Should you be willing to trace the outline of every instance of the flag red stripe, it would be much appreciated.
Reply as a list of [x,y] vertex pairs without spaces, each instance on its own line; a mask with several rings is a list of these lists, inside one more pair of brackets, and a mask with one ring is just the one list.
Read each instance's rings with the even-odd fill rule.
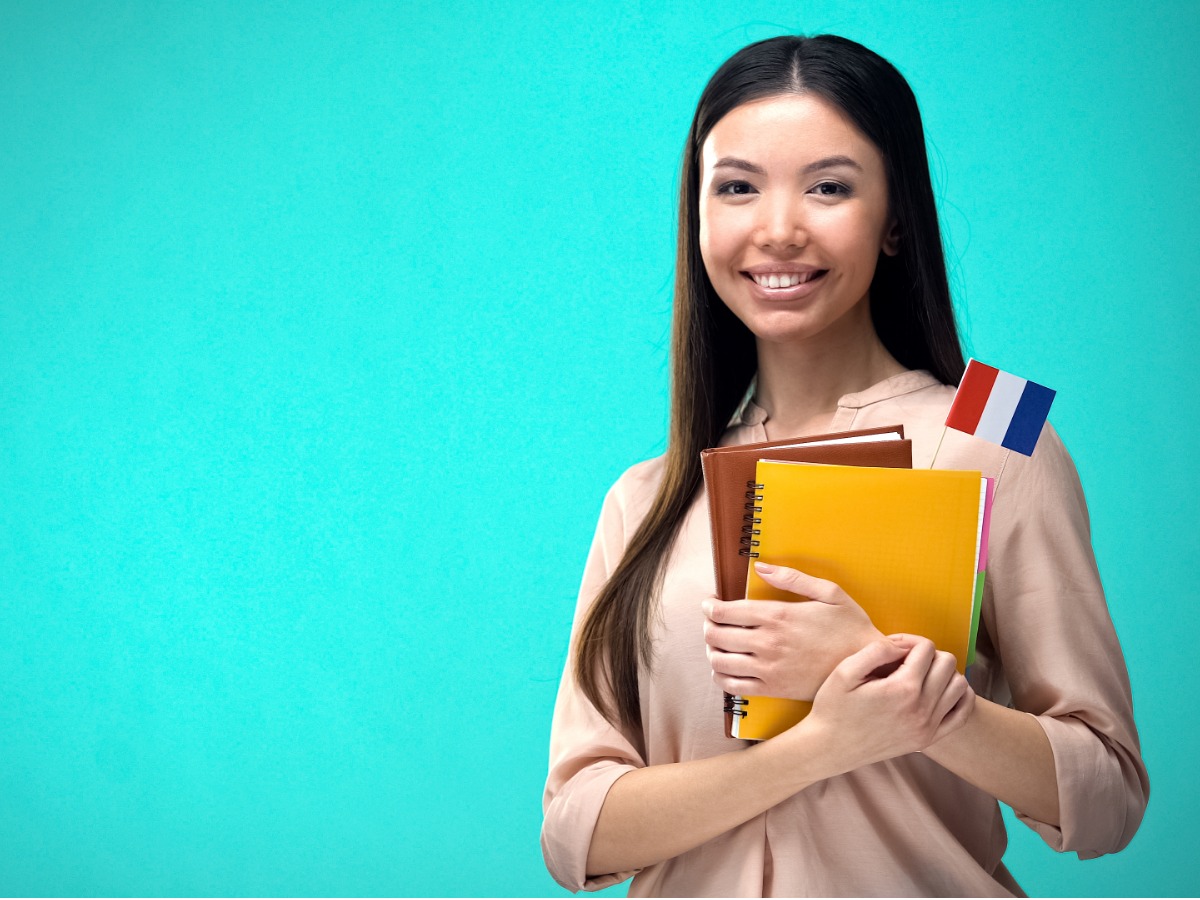
[[998,369],[971,359],[967,367],[946,420],[946,426],[970,434],[975,432],[998,374]]

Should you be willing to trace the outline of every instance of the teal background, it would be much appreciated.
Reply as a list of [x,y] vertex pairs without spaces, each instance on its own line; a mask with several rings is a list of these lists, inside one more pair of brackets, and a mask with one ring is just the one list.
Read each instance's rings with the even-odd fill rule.
[[0,3],[0,886],[4,894],[563,894],[544,872],[537,844],[549,718],[580,573],[604,490],[628,464],[662,451],[678,154],[699,91],[717,64],[746,42],[790,31],[846,33],[895,61],[923,104],[956,295],[970,347],[980,358],[1058,389],[1053,418],[1075,456],[1092,506],[1095,545],[1129,666],[1154,794],[1142,831],[1123,854],[1090,862],[1055,855],[1017,823],[1007,863],[1031,894],[1158,895],[1200,892],[1192,848],[1195,778],[1193,467],[1197,442],[1197,170],[1200,7],[1193,3],[621,3],[11,2]]

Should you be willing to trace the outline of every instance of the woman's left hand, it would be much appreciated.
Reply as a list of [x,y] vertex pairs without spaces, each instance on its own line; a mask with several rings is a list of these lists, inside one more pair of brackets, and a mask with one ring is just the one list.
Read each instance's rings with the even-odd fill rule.
[[708,601],[701,605],[705,615],[704,635],[715,682],[729,694],[767,696],[811,701],[832,670],[847,657],[883,636],[862,608],[836,584],[786,567],[756,563],[756,571],[765,582],[812,602],[756,600]]

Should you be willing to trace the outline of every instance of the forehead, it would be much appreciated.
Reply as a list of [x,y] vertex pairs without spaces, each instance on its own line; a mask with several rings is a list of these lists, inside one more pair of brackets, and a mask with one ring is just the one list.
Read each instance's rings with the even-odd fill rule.
[[703,167],[710,168],[721,158],[732,157],[765,164],[773,160],[803,164],[819,158],[838,155],[850,156],[866,168],[872,165],[882,166],[882,159],[876,147],[849,119],[838,107],[814,94],[786,94],[745,103],[731,110],[712,128],[703,145],[701,153]]

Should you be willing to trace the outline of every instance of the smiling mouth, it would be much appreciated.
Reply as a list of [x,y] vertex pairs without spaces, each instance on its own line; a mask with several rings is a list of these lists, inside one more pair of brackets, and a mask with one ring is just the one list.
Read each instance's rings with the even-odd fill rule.
[[812,281],[824,276],[828,270],[814,270],[804,273],[782,273],[760,274],[742,273],[762,288],[791,288]]

